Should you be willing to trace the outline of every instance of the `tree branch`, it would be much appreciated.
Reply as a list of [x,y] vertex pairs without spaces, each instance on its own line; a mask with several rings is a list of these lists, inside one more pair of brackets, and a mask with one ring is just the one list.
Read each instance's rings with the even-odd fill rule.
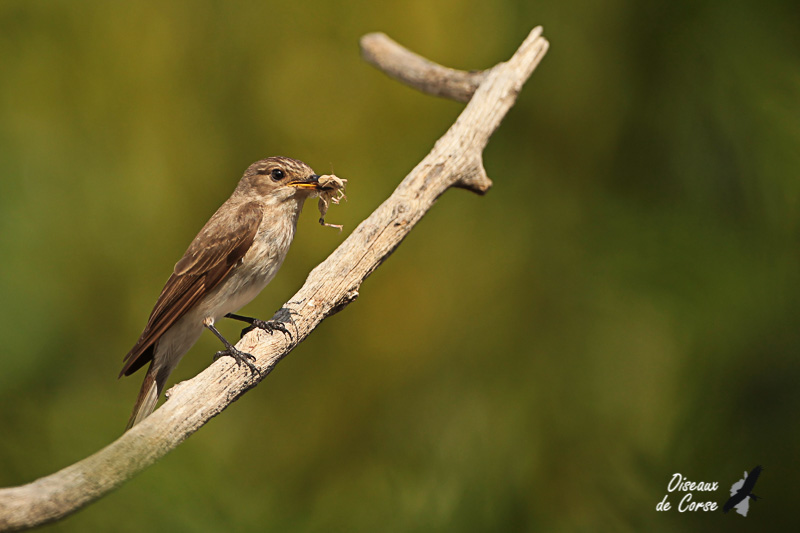
[[480,84],[486,77],[487,71],[472,71],[468,72],[449,68],[430,61],[406,49],[383,33],[371,33],[362,37],[361,42],[362,58],[391,77],[415,88],[422,92],[462,102],[468,102]]
[[469,73],[448,69],[430,62],[408,51],[382,34],[369,34],[361,40],[363,57],[388,74],[427,93],[469,102],[455,123],[437,142],[432,150],[404,179],[389,198],[382,204],[324,261],[310,273],[304,285],[274,318],[294,324],[293,339],[280,334],[270,335],[258,329],[245,336],[236,347],[257,357],[255,363],[262,372],[259,377],[238,366],[229,358],[220,359],[194,378],[177,384],[167,393],[168,401],[145,420],[93,455],[60,471],[23,486],[0,489],[0,531],[25,529],[63,518],[103,496],[161,458],[265,377],[279,361],[308,336],[323,319],[341,310],[357,298],[360,285],[398,246],[414,226],[449,187],[462,187],[483,195],[492,185],[482,165],[482,152],[489,138],[514,103],[521,88],[546,52],[549,45],[536,27],[510,60],[483,72]]

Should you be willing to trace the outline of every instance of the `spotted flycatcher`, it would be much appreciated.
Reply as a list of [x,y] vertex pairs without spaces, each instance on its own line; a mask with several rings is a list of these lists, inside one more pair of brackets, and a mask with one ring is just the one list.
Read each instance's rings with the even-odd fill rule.
[[253,319],[231,314],[248,303],[273,279],[284,260],[295,233],[297,221],[305,200],[322,190],[318,177],[309,166],[300,161],[283,157],[272,157],[254,163],[247,169],[230,198],[219,208],[194,239],[181,259],[177,262],[156,303],[145,328],[138,341],[124,359],[125,363],[120,375],[130,375],[146,364],[150,364],[128,425],[132,427],[151,414],[170,374],[182,357],[196,342],[205,328],[214,333],[226,347],[216,355],[230,355],[254,371],[253,356],[238,350],[220,334],[213,324],[222,317],[227,316],[267,330],[286,331],[280,323]]

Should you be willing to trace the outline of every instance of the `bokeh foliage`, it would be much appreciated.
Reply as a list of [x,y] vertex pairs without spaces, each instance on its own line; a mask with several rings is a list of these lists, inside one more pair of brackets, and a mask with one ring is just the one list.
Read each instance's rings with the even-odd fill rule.
[[[363,286],[360,300],[326,322],[257,388],[156,465],[111,495],[49,531],[679,531],[796,525],[799,352],[800,242],[800,19],[795,2],[449,1],[371,2],[5,1],[0,4],[0,329],[4,345],[0,378],[0,486],[21,484],[64,467],[102,447],[121,432],[142,378],[114,379],[173,264],[249,163],[269,155],[290,155],[349,179],[348,202],[332,209],[327,219],[351,229],[384,199],[460,112],[461,105],[417,94],[371,69],[359,59],[357,39],[377,29],[427,57],[456,68],[484,68],[508,57],[534,25],[543,24],[552,47],[487,149],[484,161],[496,187],[483,199],[460,190],[449,192],[395,253]],[[654,512],[673,473],[722,485],[710,499],[725,501],[727,487],[756,464],[766,465],[757,491],[764,497],[747,517]],[[266,318],[300,286],[307,272],[342,240],[342,235],[317,225],[312,205],[280,275],[245,311]],[[206,335],[183,361],[173,380],[187,379],[206,367],[218,343]],[[223,331],[234,338],[241,326],[223,323]]]

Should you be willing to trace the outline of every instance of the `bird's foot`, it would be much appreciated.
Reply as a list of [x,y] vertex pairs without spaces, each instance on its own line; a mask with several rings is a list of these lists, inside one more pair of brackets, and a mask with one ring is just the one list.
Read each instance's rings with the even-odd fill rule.
[[[277,312],[283,312],[287,313],[290,317],[293,315],[299,315],[301,314],[297,311],[293,309],[285,307],[283,307]],[[303,303],[302,301],[293,301],[291,302],[287,302],[290,304],[294,304],[299,305]]]
[[253,323],[242,330],[242,337],[257,328],[262,329],[271,335],[275,331],[279,331],[285,335],[289,335],[289,339],[295,340],[290,331],[283,324],[283,322],[279,322],[276,320],[260,320],[254,317]]
[[224,356],[231,356],[240,367],[243,364],[247,366],[253,374],[261,374],[261,373],[257,366],[253,363],[256,359],[253,355],[242,351],[232,346],[230,346],[224,350],[219,351],[213,356],[214,361]]
[[285,335],[288,335],[291,340],[294,340],[291,332],[287,330],[283,323],[273,320],[265,321],[257,319],[253,319],[251,325],[243,329],[241,333],[242,337],[251,331],[257,328],[266,331],[271,335],[272,335],[274,331],[279,331]]
[[254,329],[257,328],[267,331],[271,334],[275,331],[279,331],[287,335],[293,340],[293,338],[291,334],[281,322],[273,320],[265,321],[258,319],[230,313],[225,315],[228,318],[248,323],[250,325],[241,331],[241,337],[242,337]]

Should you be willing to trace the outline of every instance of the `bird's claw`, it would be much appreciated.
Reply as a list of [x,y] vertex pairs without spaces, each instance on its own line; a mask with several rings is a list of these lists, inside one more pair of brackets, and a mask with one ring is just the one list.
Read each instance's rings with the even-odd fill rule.
[[232,346],[231,347],[217,352],[213,357],[214,361],[224,356],[230,356],[236,361],[237,365],[245,364],[253,374],[261,374],[261,373],[257,366],[252,362],[257,359],[253,355],[242,351]]
[[294,340],[291,332],[287,330],[283,323],[273,320],[265,321],[258,319],[253,319],[252,324],[241,331],[241,337],[242,337],[251,331],[257,328],[266,331],[271,334],[275,331],[279,331],[289,336],[290,340]]

